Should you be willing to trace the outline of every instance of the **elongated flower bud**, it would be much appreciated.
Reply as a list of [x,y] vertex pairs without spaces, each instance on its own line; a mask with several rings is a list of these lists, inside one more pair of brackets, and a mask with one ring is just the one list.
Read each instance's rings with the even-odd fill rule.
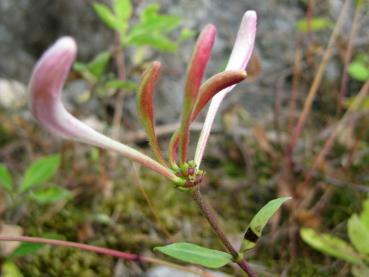
[[[201,111],[210,100],[215,95],[220,92],[224,89],[228,87],[238,83],[245,79],[248,76],[244,70],[231,70],[229,71],[225,71],[217,74],[208,79],[200,88],[199,95],[192,112],[191,117],[190,123],[192,123],[197,117]],[[169,158],[171,166],[174,167],[176,163],[176,152],[179,142],[180,133],[179,130],[176,130],[171,139],[169,145]]]
[[185,92],[183,105],[181,122],[180,131],[180,159],[183,164],[186,160],[187,151],[189,132],[189,126],[190,124],[192,111],[198,95],[199,89],[200,88],[203,76],[214,42],[216,30],[213,25],[207,25],[203,30],[200,35],[194,48],[191,60],[188,67],[187,72],[187,77],[185,87]]
[[[254,46],[255,37],[256,33],[256,28],[257,16],[255,11],[247,11],[243,17],[231,55],[227,65],[226,70],[234,70],[245,69],[251,57]],[[194,159],[197,166],[200,166],[201,161],[203,156],[210,132],[218,109],[221,103],[224,98],[234,87],[234,85],[226,88],[215,96],[213,98],[211,102],[199,140],[197,145]]]
[[143,125],[149,141],[152,150],[157,160],[164,165],[166,165],[166,162],[163,157],[161,153],[160,149],[155,132],[154,125],[154,116],[152,104],[152,101],[154,90],[155,85],[159,75],[160,69],[160,62],[153,62],[144,73],[142,80],[137,93],[136,100],[137,108],[140,120]]
[[97,132],[73,116],[66,110],[61,101],[61,91],[70,70],[71,66],[75,59],[77,51],[77,47],[75,42],[70,36],[61,38],[45,52],[35,67],[32,74],[29,89],[31,93],[31,107],[34,117],[51,132],[59,136],[89,144],[117,152],[151,169],[176,182],[180,181],[176,175],[169,169],[147,156],[136,150],[128,146],[111,139]]

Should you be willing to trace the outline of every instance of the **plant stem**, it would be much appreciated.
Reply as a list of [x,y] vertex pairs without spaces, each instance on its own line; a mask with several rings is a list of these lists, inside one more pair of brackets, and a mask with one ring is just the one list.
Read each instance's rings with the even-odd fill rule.
[[81,243],[65,241],[61,240],[47,239],[37,237],[19,236],[0,236],[0,241],[15,241],[46,244],[50,245],[66,247],[75,248],[86,251],[93,252],[133,262],[145,262],[155,264],[162,265],[174,268],[183,271],[188,272],[199,275],[205,277],[211,276],[208,273],[197,270],[192,269],[179,265],[162,260],[156,258],[130,253],[120,251],[107,248],[89,245]]
[[345,17],[350,1],[346,0],[343,5],[341,12],[334,28],[322,58],[311,86],[309,90],[308,95],[304,103],[304,106],[302,111],[291,135],[289,144],[287,147],[287,156],[290,167],[292,167],[293,163],[293,152],[306,121],[311,109],[314,100],[320,86],[322,80],[323,74],[329,61],[333,54],[334,44],[339,35],[339,32],[344,22]]
[[207,201],[203,197],[199,188],[195,187],[192,191],[192,196],[195,201],[199,207],[202,213],[205,217],[211,226],[213,230],[221,241],[230,254],[232,255],[235,261],[246,274],[250,277],[257,277],[256,273],[252,270],[248,264],[245,259],[240,259],[239,254],[228,239],[222,228],[220,226],[218,222],[217,217],[215,212]]

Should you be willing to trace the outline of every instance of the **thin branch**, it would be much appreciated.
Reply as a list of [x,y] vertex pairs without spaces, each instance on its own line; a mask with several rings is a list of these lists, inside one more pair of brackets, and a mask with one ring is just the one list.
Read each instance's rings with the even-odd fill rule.
[[81,243],[65,241],[61,240],[47,239],[35,237],[21,236],[0,236],[0,241],[14,241],[34,243],[48,244],[49,245],[67,247],[79,249],[85,251],[93,252],[133,262],[145,262],[155,264],[162,265],[174,268],[183,271],[199,275],[205,277],[209,277],[208,273],[192,269],[172,263],[155,258],[131,253],[123,252],[107,248],[89,245]]
[[203,214],[211,226],[213,230],[217,236],[221,241],[230,254],[232,255],[235,261],[241,268],[249,277],[256,277],[256,274],[251,268],[244,258],[240,258],[239,254],[228,239],[226,235],[220,226],[218,222],[216,214],[213,209],[205,199],[203,198],[199,188],[195,187],[192,192],[192,196],[195,201]]

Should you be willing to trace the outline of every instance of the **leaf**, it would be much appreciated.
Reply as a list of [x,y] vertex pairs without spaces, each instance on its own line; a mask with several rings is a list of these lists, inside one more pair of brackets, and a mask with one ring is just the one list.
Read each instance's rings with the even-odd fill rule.
[[148,45],[154,48],[158,49],[162,51],[174,52],[177,48],[177,44],[161,34],[149,34],[143,33],[145,34],[133,35],[128,37],[127,39],[127,43],[129,44],[133,44],[141,46],[144,45]]
[[319,31],[330,28],[334,25],[330,19],[323,17],[315,17],[309,20],[303,19],[302,19],[298,21],[296,26],[298,31],[300,32]]
[[10,173],[4,164],[0,164],[0,185],[4,188],[9,191],[12,191],[12,178]]
[[108,63],[111,57],[111,53],[107,51],[105,52],[99,53],[93,60],[86,65],[86,69],[98,79],[101,78],[102,75],[105,71]]
[[365,200],[363,204],[362,210],[359,216],[360,217],[360,221],[365,225],[368,230],[369,228],[369,198]]
[[97,3],[93,3],[93,8],[96,13],[104,24],[110,28],[116,30],[120,31],[125,30],[123,29],[127,27],[123,21],[119,21],[115,16],[110,10],[109,7],[103,4]]
[[105,88],[108,89],[122,89],[130,91],[137,89],[137,84],[133,82],[129,81],[125,81],[116,79],[117,80],[112,80],[105,83]]
[[148,5],[142,12],[140,16],[140,19],[143,23],[151,18],[156,16],[160,8],[160,4],[156,3],[151,3],[153,4]]
[[154,250],[159,251],[169,256],[182,261],[190,263],[195,264],[201,265],[210,268],[219,268],[231,262],[232,262],[232,257],[230,254],[220,251],[202,247],[195,244],[189,243],[179,242],[181,243],[174,243],[166,246],[160,247],[155,247]]
[[20,192],[23,192],[33,187],[41,184],[49,180],[56,172],[59,166],[60,162],[60,155],[52,155],[47,157],[42,158],[33,163],[30,167],[28,167],[20,185]]
[[20,246],[12,253],[12,256],[23,256],[33,254],[45,246],[44,244],[32,243],[26,242],[22,242]]
[[132,13],[132,7],[131,0],[114,0],[113,3],[113,9],[119,21],[127,22],[130,17],[131,17]]
[[179,37],[178,38],[178,42],[182,42],[194,36],[195,34],[196,33],[192,30],[188,28],[183,28],[180,33]]
[[364,63],[364,62],[360,60],[356,60],[349,64],[348,68],[348,72],[351,77],[359,81],[365,82],[365,81],[369,79],[369,66]]
[[359,217],[355,214],[353,215],[352,215],[348,221],[348,235],[352,243],[359,252],[365,254],[369,254],[369,229],[360,221]]
[[362,264],[362,261],[359,255],[348,243],[344,241],[339,238],[329,234],[320,234],[309,228],[304,228],[300,230],[300,235],[303,241],[315,249],[319,251],[329,255],[346,261],[353,264]]
[[23,275],[19,269],[16,265],[16,264],[11,261],[7,261],[3,263],[2,266],[1,276],[4,277],[23,277]]
[[241,247],[241,252],[245,251],[254,247],[257,241],[260,237],[262,233],[263,229],[269,220],[280,207],[284,202],[291,199],[291,197],[281,197],[270,201],[260,209],[256,215],[252,219],[246,231]]
[[53,203],[62,200],[67,199],[72,197],[70,191],[58,186],[52,186],[54,187],[44,188],[40,189],[31,193],[30,195],[31,199],[40,204],[44,204]]

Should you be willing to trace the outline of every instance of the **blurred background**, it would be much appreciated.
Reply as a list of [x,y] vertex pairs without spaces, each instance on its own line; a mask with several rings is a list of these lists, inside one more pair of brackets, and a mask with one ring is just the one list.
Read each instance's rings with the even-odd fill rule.
[[[225,69],[244,11],[255,10],[258,15],[255,49],[247,69],[248,77],[227,96],[218,113],[202,166],[206,173],[202,188],[204,194],[214,206],[231,241],[238,246],[253,215],[270,200],[280,196],[290,195],[294,197],[271,221],[257,246],[246,254],[253,268],[262,276],[369,276],[369,202],[365,202],[369,187],[368,111],[369,47],[369,1],[313,0],[232,0],[160,0],[154,1],[132,0],[132,13],[125,19],[125,24],[112,23],[102,6],[115,13],[112,1],[66,0],[0,0],[0,235],[14,234],[65,239],[136,253],[165,257],[152,251],[153,247],[176,241],[187,241],[222,250],[222,246],[188,195],[177,190],[165,179],[112,153],[52,136],[33,119],[28,107],[27,86],[33,66],[44,51],[59,37],[67,35],[74,37],[78,45],[78,57],[64,89],[63,100],[69,111],[92,127],[151,155],[145,135],[137,117],[135,94],[142,73],[150,61],[159,60],[163,66],[154,98],[154,108],[159,142],[166,153],[170,137],[180,119],[186,70],[196,38],[205,24],[212,23],[217,27],[216,40],[206,72],[206,79]],[[71,249],[38,245],[0,242],[0,259],[4,276],[185,276],[166,267],[132,263]],[[189,154],[193,154],[205,115],[204,111],[192,128]],[[236,267],[228,266],[216,273],[234,276],[244,276]]]

